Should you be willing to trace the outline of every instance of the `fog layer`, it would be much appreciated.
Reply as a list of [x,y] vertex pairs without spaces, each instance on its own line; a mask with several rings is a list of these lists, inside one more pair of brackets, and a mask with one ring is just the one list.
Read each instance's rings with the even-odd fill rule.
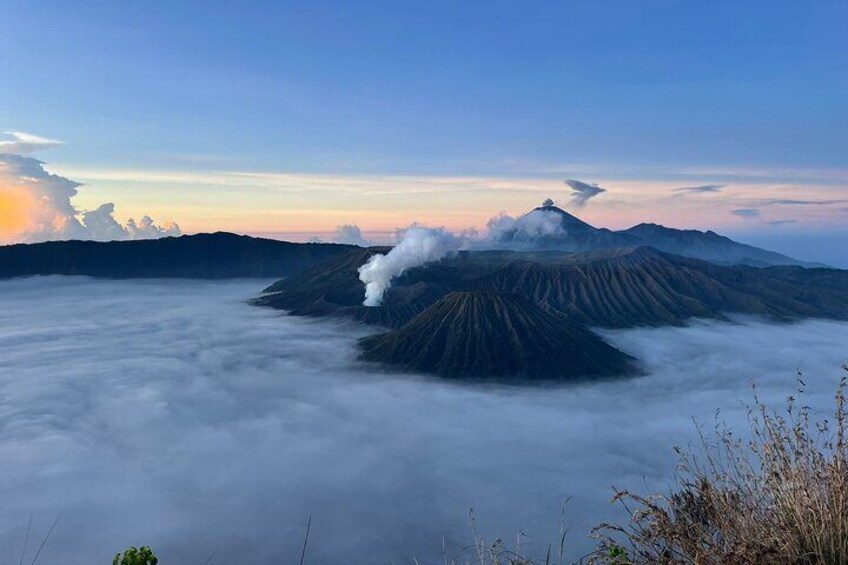
[[804,369],[813,408],[827,408],[847,354],[848,324],[814,320],[794,325],[694,323],[691,327],[603,332],[614,343],[642,360],[650,374],[636,379],[564,387],[528,389],[454,385],[435,379],[376,371],[355,361],[355,339],[371,331],[360,326],[290,317],[243,303],[263,286],[263,281],[220,283],[176,282],[109,282],[70,278],[47,278],[0,282],[0,562],[18,562],[30,515],[34,518],[27,563],[54,517],[62,515],[38,563],[108,563],[119,548],[150,543],[166,563],[230,563],[253,564],[297,562],[308,516],[313,517],[307,563],[381,563],[438,562],[444,534],[450,557],[470,542],[467,512],[473,506],[481,534],[511,540],[521,528],[531,553],[542,554],[558,534],[561,502],[571,496],[565,511],[568,553],[575,558],[592,547],[586,532],[597,522],[617,515],[608,502],[612,486],[663,488],[673,471],[672,446],[694,438],[693,417],[710,426],[716,409],[731,422],[742,422],[752,380],[765,400],[776,404],[794,389],[795,369]]

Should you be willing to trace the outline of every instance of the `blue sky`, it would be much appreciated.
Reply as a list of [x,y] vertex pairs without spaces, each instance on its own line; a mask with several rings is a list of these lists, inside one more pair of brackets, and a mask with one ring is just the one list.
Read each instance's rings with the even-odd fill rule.
[[848,118],[848,5],[844,2],[462,2],[277,2],[88,2],[78,3],[7,0],[2,44],[4,75],[0,119],[8,127],[70,140],[66,158],[105,163],[159,164],[166,159],[224,160],[241,166],[306,170],[426,173],[506,169],[510,163],[609,162],[626,164],[839,167],[846,166]]
[[[4,1],[5,30],[0,36],[0,129],[30,132],[64,141],[66,145],[37,156],[61,169],[82,174],[91,198],[124,197],[130,209],[143,206],[145,189],[128,183],[117,171],[151,172],[156,171],[232,171],[346,175],[466,176],[520,179],[585,178],[607,182],[754,183],[790,184],[808,198],[831,198],[848,183],[848,2],[835,2],[297,2],[80,2]],[[151,207],[168,213],[162,194],[170,192],[175,212],[185,214],[204,189],[184,183],[177,188],[163,185],[149,189]],[[726,214],[713,223],[746,229],[745,219]],[[491,194],[492,212],[516,205]],[[354,211],[354,219],[368,225],[364,211]]]

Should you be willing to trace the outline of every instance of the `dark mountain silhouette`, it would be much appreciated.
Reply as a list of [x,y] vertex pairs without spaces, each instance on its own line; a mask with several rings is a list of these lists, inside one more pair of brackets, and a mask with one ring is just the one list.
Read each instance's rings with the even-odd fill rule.
[[723,264],[743,264],[753,266],[789,265],[818,266],[800,261],[784,255],[734,241],[711,231],[685,230],[669,228],[657,224],[643,223],[623,231],[612,231],[605,228],[597,228],[546,201],[544,205],[536,208],[528,214],[546,214],[548,218],[554,218],[559,229],[554,232],[535,233],[531,235],[516,226],[497,235],[496,245],[516,250],[558,250],[578,253],[646,245],[666,252]]
[[361,340],[362,358],[453,378],[497,378],[501,380],[562,379],[627,373],[629,366],[624,355],[604,342],[584,326],[617,327],[680,325],[694,317],[722,319],[729,313],[758,315],[781,321],[812,317],[848,320],[848,271],[824,268],[728,266],[667,253],[642,246],[573,254],[559,251],[473,251],[407,271],[395,280],[378,307],[363,307],[364,288],[357,271],[374,253],[387,249],[357,249],[274,284],[254,303],[304,315],[343,316],[395,330]]
[[569,379],[630,374],[634,371],[630,357],[606,343],[593,333],[561,316],[549,313],[521,297],[485,291],[451,292],[426,309],[401,328],[384,334],[367,337],[361,340],[361,359],[400,366],[414,371],[431,373],[451,378],[496,378],[507,381]]
[[794,267],[760,268],[722,265],[660,252],[650,247],[639,247],[580,254],[553,252],[464,252],[453,258],[412,270],[396,280],[379,307],[363,307],[364,285],[359,281],[357,270],[375,250],[357,250],[335,260],[280,282],[270,289],[276,291],[261,298],[256,303],[304,315],[331,315],[348,316],[368,323],[399,327],[442,297],[452,291],[485,290],[518,295],[547,310],[568,315],[572,319],[589,325],[614,328],[641,326],[680,325],[692,317],[724,318],[727,313],[753,314],[781,320],[810,317],[848,319],[848,271],[833,269],[806,269]]
[[666,252],[724,264],[744,264],[754,266],[787,265],[803,265],[814,266],[784,255],[749,245],[740,243],[711,231],[685,230],[675,229],[652,223],[644,223],[616,233],[634,238],[642,243]]
[[170,277],[212,279],[251,277],[271,278],[291,275],[357,248],[352,246],[331,244],[300,244],[250,237],[221,232],[161,239],[111,242],[67,241],[14,245],[0,247],[0,278],[39,275],[80,275],[115,278],[166,278]]
[[546,203],[528,213],[536,215],[543,214],[555,220],[559,228],[555,233],[545,233],[528,236],[526,232],[516,227],[499,234],[496,239],[496,245],[516,250],[554,250],[574,252],[582,252],[630,246],[640,244],[639,240],[624,234],[620,234],[604,228],[597,228],[546,201]]

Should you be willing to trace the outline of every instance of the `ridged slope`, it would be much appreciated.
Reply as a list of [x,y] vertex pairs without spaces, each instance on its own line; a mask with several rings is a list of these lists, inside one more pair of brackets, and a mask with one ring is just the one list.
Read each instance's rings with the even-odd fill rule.
[[848,277],[842,276],[845,282],[842,291],[775,278],[768,270],[748,267],[725,267],[698,260],[662,254],[651,248],[643,247],[615,253],[592,261],[567,264],[546,264],[535,262],[517,261],[475,282],[478,288],[518,294],[543,307],[564,312],[585,323],[607,327],[626,327],[642,325],[677,325],[692,317],[720,317],[725,313],[733,312],[781,318],[811,317],[848,318]]
[[410,370],[435,374],[452,378],[493,378],[513,380],[577,379],[583,377],[611,376],[632,373],[631,358],[603,341],[593,333],[561,317],[548,313],[521,297],[482,291],[452,292],[425,310],[406,325],[391,332],[361,339],[362,359],[400,366]]
[[649,246],[584,253],[467,252],[452,259],[413,270],[397,280],[386,294],[383,305],[377,308],[363,307],[364,287],[358,279],[357,269],[373,251],[360,250],[281,282],[273,288],[282,292],[259,299],[260,303],[306,315],[344,315],[369,323],[398,328],[451,291],[486,290],[522,296],[543,309],[565,313],[575,321],[601,327],[615,327],[678,325],[693,317],[721,318],[726,313],[752,314],[780,319],[817,318],[848,319],[848,271],[835,269],[806,269],[794,267],[757,268],[742,266],[728,266],[662,253]]

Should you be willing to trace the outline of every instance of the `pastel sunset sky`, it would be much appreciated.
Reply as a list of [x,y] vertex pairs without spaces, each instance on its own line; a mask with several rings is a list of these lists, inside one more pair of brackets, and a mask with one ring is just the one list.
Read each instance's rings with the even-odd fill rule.
[[[7,0],[2,10],[5,23],[0,39],[0,129],[62,141],[31,154],[50,172],[83,183],[72,203],[80,212],[114,201],[117,219],[148,215],[178,222],[184,232],[223,230],[296,239],[327,236],[340,224],[356,224],[375,238],[416,221],[455,229],[484,228],[488,219],[501,212],[519,214],[550,197],[566,208],[571,194],[565,178],[597,184],[607,190],[575,213],[593,224],[620,229],[642,222],[719,231],[782,249],[823,240],[833,251],[848,239],[848,2],[689,2],[341,2],[81,2],[70,8],[66,2]],[[13,222],[14,201],[0,198],[0,224]]]

